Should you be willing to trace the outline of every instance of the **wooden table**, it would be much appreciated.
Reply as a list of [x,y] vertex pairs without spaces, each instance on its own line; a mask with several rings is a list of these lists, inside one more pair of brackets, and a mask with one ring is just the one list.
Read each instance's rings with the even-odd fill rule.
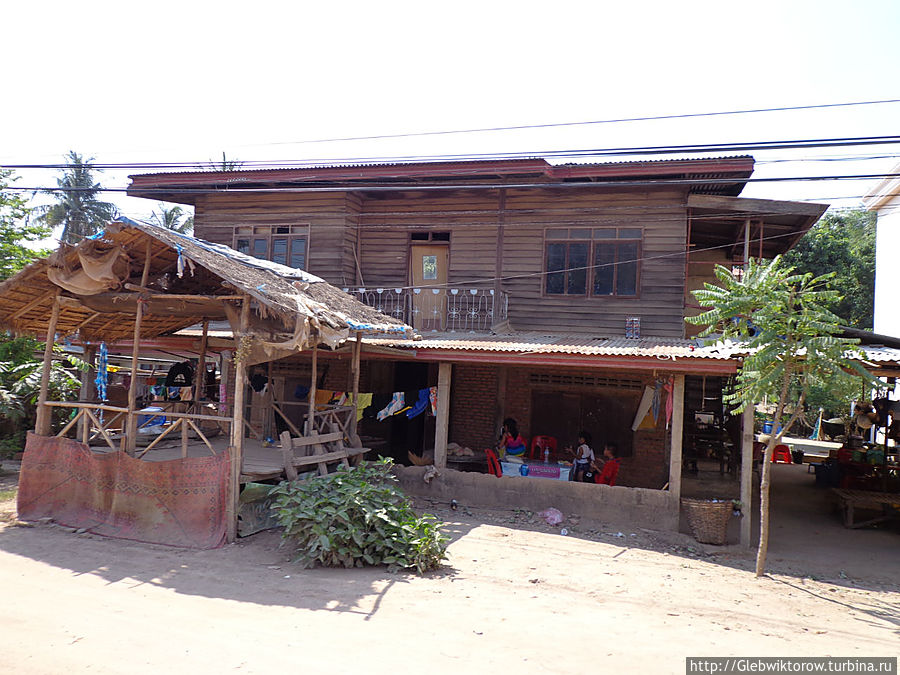
[[[900,494],[833,488],[832,491],[843,514],[844,525],[848,528],[858,528],[884,522],[890,519],[900,517]],[[855,522],[854,518],[855,508],[860,508],[868,510],[882,511],[882,515],[865,521]]]

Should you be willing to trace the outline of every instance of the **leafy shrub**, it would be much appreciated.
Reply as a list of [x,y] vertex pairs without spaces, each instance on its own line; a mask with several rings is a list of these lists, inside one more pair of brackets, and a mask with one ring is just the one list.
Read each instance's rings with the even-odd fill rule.
[[348,567],[385,564],[391,569],[413,569],[420,573],[439,566],[445,555],[447,540],[440,532],[440,523],[431,515],[416,516],[406,496],[396,486],[397,480],[391,472],[392,463],[390,459],[381,460],[306,481],[283,482],[271,492],[277,519],[284,528],[283,543],[294,547],[296,555],[294,561],[308,568],[317,565]]

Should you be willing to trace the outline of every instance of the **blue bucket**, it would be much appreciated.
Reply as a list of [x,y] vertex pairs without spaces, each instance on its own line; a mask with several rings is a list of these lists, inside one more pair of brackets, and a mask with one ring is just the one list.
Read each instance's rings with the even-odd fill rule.
[[[138,415],[138,428],[153,426],[163,425],[167,419],[162,415],[152,416],[148,414],[146,415]],[[163,408],[159,407],[146,407],[139,412],[152,413],[158,413],[163,411]]]

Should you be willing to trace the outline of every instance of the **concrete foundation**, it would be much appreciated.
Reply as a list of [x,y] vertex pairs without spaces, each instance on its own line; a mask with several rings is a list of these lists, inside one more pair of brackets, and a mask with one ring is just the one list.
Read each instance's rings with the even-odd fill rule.
[[424,467],[398,467],[394,468],[403,490],[408,494],[426,497],[445,502],[455,499],[462,505],[539,511],[553,506],[567,516],[574,515],[608,524],[664,530],[677,531],[679,522],[679,501],[668,491],[639,488],[587,484],[545,479],[517,477],[495,477],[491,475],[445,469],[429,483],[423,482]]

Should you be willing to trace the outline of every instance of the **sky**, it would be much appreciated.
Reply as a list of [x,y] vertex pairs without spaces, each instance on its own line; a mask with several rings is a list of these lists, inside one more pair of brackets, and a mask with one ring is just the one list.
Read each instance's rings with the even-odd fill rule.
[[[638,146],[888,135],[900,134],[900,103],[786,112],[338,142],[307,142],[326,139],[879,100],[900,98],[900,72],[895,44],[900,31],[900,4],[894,1],[664,2],[265,2],[43,2],[36,0],[3,6],[5,75],[0,102],[0,165],[58,163],[70,148],[104,163],[201,162],[222,156],[247,161],[339,160],[474,153],[517,152],[538,156],[547,151]],[[900,159],[900,144],[832,149],[757,152],[756,178],[889,172]],[[838,207],[856,206],[878,180],[752,183],[742,196],[829,202]],[[127,216],[147,218],[155,202],[106,193]],[[19,187],[53,186],[55,170],[17,170]],[[125,188],[130,170],[108,170],[98,176],[105,188]]]

